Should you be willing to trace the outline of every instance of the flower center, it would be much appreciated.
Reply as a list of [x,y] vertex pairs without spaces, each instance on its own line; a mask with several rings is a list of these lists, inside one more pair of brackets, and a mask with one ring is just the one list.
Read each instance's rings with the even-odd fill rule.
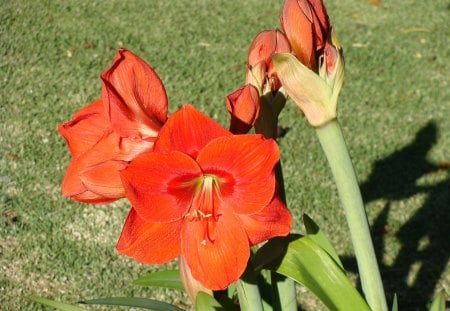
[[205,246],[207,241],[214,242],[215,238],[215,226],[219,216],[217,208],[217,200],[220,194],[219,182],[216,176],[212,175],[205,175],[200,177],[188,212],[184,217],[189,221],[200,221],[203,227],[203,239],[201,243]]

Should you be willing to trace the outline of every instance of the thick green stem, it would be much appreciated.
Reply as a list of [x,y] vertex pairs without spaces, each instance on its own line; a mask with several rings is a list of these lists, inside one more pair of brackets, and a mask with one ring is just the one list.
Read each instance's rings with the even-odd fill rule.
[[347,148],[341,129],[337,120],[334,120],[316,129],[318,137],[329,164],[337,186],[339,196],[344,209],[349,228],[360,275],[363,290],[367,301],[372,310],[376,311],[380,310],[384,311],[388,310],[381,278],[373,246],[366,214],[356,176]]
[[289,278],[272,271],[271,274],[272,298],[272,306],[274,311],[298,311],[295,286],[295,281]]
[[[271,271],[271,279],[272,301],[272,306],[274,311],[298,311],[296,294],[295,282],[291,279],[279,274],[275,271]],[[279,188],[278,187],[278,192],[280,197],[282,201],[286,204],[286,196],[285,191],[283,174],[282,169],[281,162],[278,162],[275,168],[275,173]]]
[[[286,102],[286,96],[281,92],[277,92],[275,95],[270,92],[261,97],[260,109],[260,115],[255,125],[255,132],[259,134],[263,134],[265,138],[277,139],[278,116],[284,107]],[[274,311],[297,311],[297,306],[295,282],[291,279],[281,275],[271,270],[271,276],[272,306]],[[282,201],[287,205],[286,200],[284,181],[282,170],[281,162],[278,162],[275,168],[275,173],[278,186],[278,194]]]
[[239,301],[241,311],[263,311],[262,300],[254,272],[254,270],[250,263],[249,263],[246,270],[237,283],[237,290]]

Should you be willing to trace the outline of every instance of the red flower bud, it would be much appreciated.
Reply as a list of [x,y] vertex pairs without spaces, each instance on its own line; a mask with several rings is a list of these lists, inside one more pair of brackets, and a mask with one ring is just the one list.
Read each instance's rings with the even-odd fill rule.
[[260,93],[265,93],[266,90],[274,91],[278,90],[281,86],[272,63],[271,56],[276,53],[290,52],[291,50],[288,40],[282,32],[277,29],[273,30],[268,30],[260,32],[253,41],[249,49],[248,62],[249,73],[247,75],[246,82],[252,84],[260,90]]
[[259,115],[260,105],[260,98],[257,89],[252,85],[248,84],[227,96],[226,101],[227,108],[231,116],[230,127],[230,131],[235,134],[243,134],[248,132],[254,124]]
[[330,29],[329,19],[324,5],[322,0],[286,0],[280,19],[282,27],[296,56],[301,62],[312,70],[316,70],[317,64],[317,56],[324,48]]

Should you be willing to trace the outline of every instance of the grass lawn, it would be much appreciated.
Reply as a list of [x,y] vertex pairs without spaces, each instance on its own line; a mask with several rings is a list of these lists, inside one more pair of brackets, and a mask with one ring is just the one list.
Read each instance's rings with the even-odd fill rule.
[[[250,42],[259,31],[276,27],[283,0],[216,1],[212,0],[147,1],[5,0],[0,10],[0,310],[40,310],[44,308],[26,301],[25,296],[34,295],[70,302],[98,297],[131,295],[161,299],[184,306],[187,297],[169,291],[142,289],[130,283],[140,275],[165,266],[144,266],[117,254],[114,248],[129,207],[125,200],[104,206],[94,206],[72,202],[60,195],[60,184],[69,160],[69,155],[64,140],[57,134],[57,125],[70,119],[75,111],[101,95],[100,73],[109,66],[118,48],[124,46],[138,54],[153,66],[165,84],[172,112],[188,101],[228,127],[224,97],[242,85],[245,73],[246,56]],[[400,310],[424,310],[433,295],[441,288],[450,294],[450,177],[448,165],[450,161],[450,50],[449,3],[445,0],[380,0],[327,0],[328,11],[345,52],[346,62],[346,82],[340,97],[339,116],[362,187],[389,302],[398,293]],[[355,263],[345,220],[330,173],[314,133],[293,103],[289,102],[281,117],[281,125],[289,129],[280,142],[288,201],[295,219],[295,230],[300,231],[300,214],[307,213],[323,228],[344,260],[345,265],[355,280]],[[299,294],[304,310],[322,310],[322,306],[300,287]]]

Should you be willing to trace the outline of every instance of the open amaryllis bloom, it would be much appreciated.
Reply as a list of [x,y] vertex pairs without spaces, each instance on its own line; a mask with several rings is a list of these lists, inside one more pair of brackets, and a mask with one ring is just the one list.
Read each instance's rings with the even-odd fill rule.
[[245,270],[250,254],[249,247],[273,237],[287,235],[292,224],[290,213],[277,195],[274,167],[279,160],[279,150],[274,140],[264,138],[260,135],[233,135],[211,119],[202,114],[189,105],[185,105],[170,117],[161,130],[153,152],[141,154],[121,173],[126,193],[133,206],[126,221],[117,248],[120,253],[130,256],[142,263],[163,263],[182,255],[193,276],[207,288],[214,290],[223,289],[238,279]]
[[124,196],[125,192],[120,178],[119,171],[125,168],[132,159],[143,152],[152,150],[154,142],[160,129],[166,120],[168,105],[167,97],[163,84],[152,68],[141,59],[129,51],[122,49],[116,55],[112,66],[101,75],[103,83],[102,98],[83,108],[75,114],[72,120],[59,126],[59,132],[66,139],[72,158],[63,181],[62,190],[64,195],[78,201],[89,203],[108,203]]

